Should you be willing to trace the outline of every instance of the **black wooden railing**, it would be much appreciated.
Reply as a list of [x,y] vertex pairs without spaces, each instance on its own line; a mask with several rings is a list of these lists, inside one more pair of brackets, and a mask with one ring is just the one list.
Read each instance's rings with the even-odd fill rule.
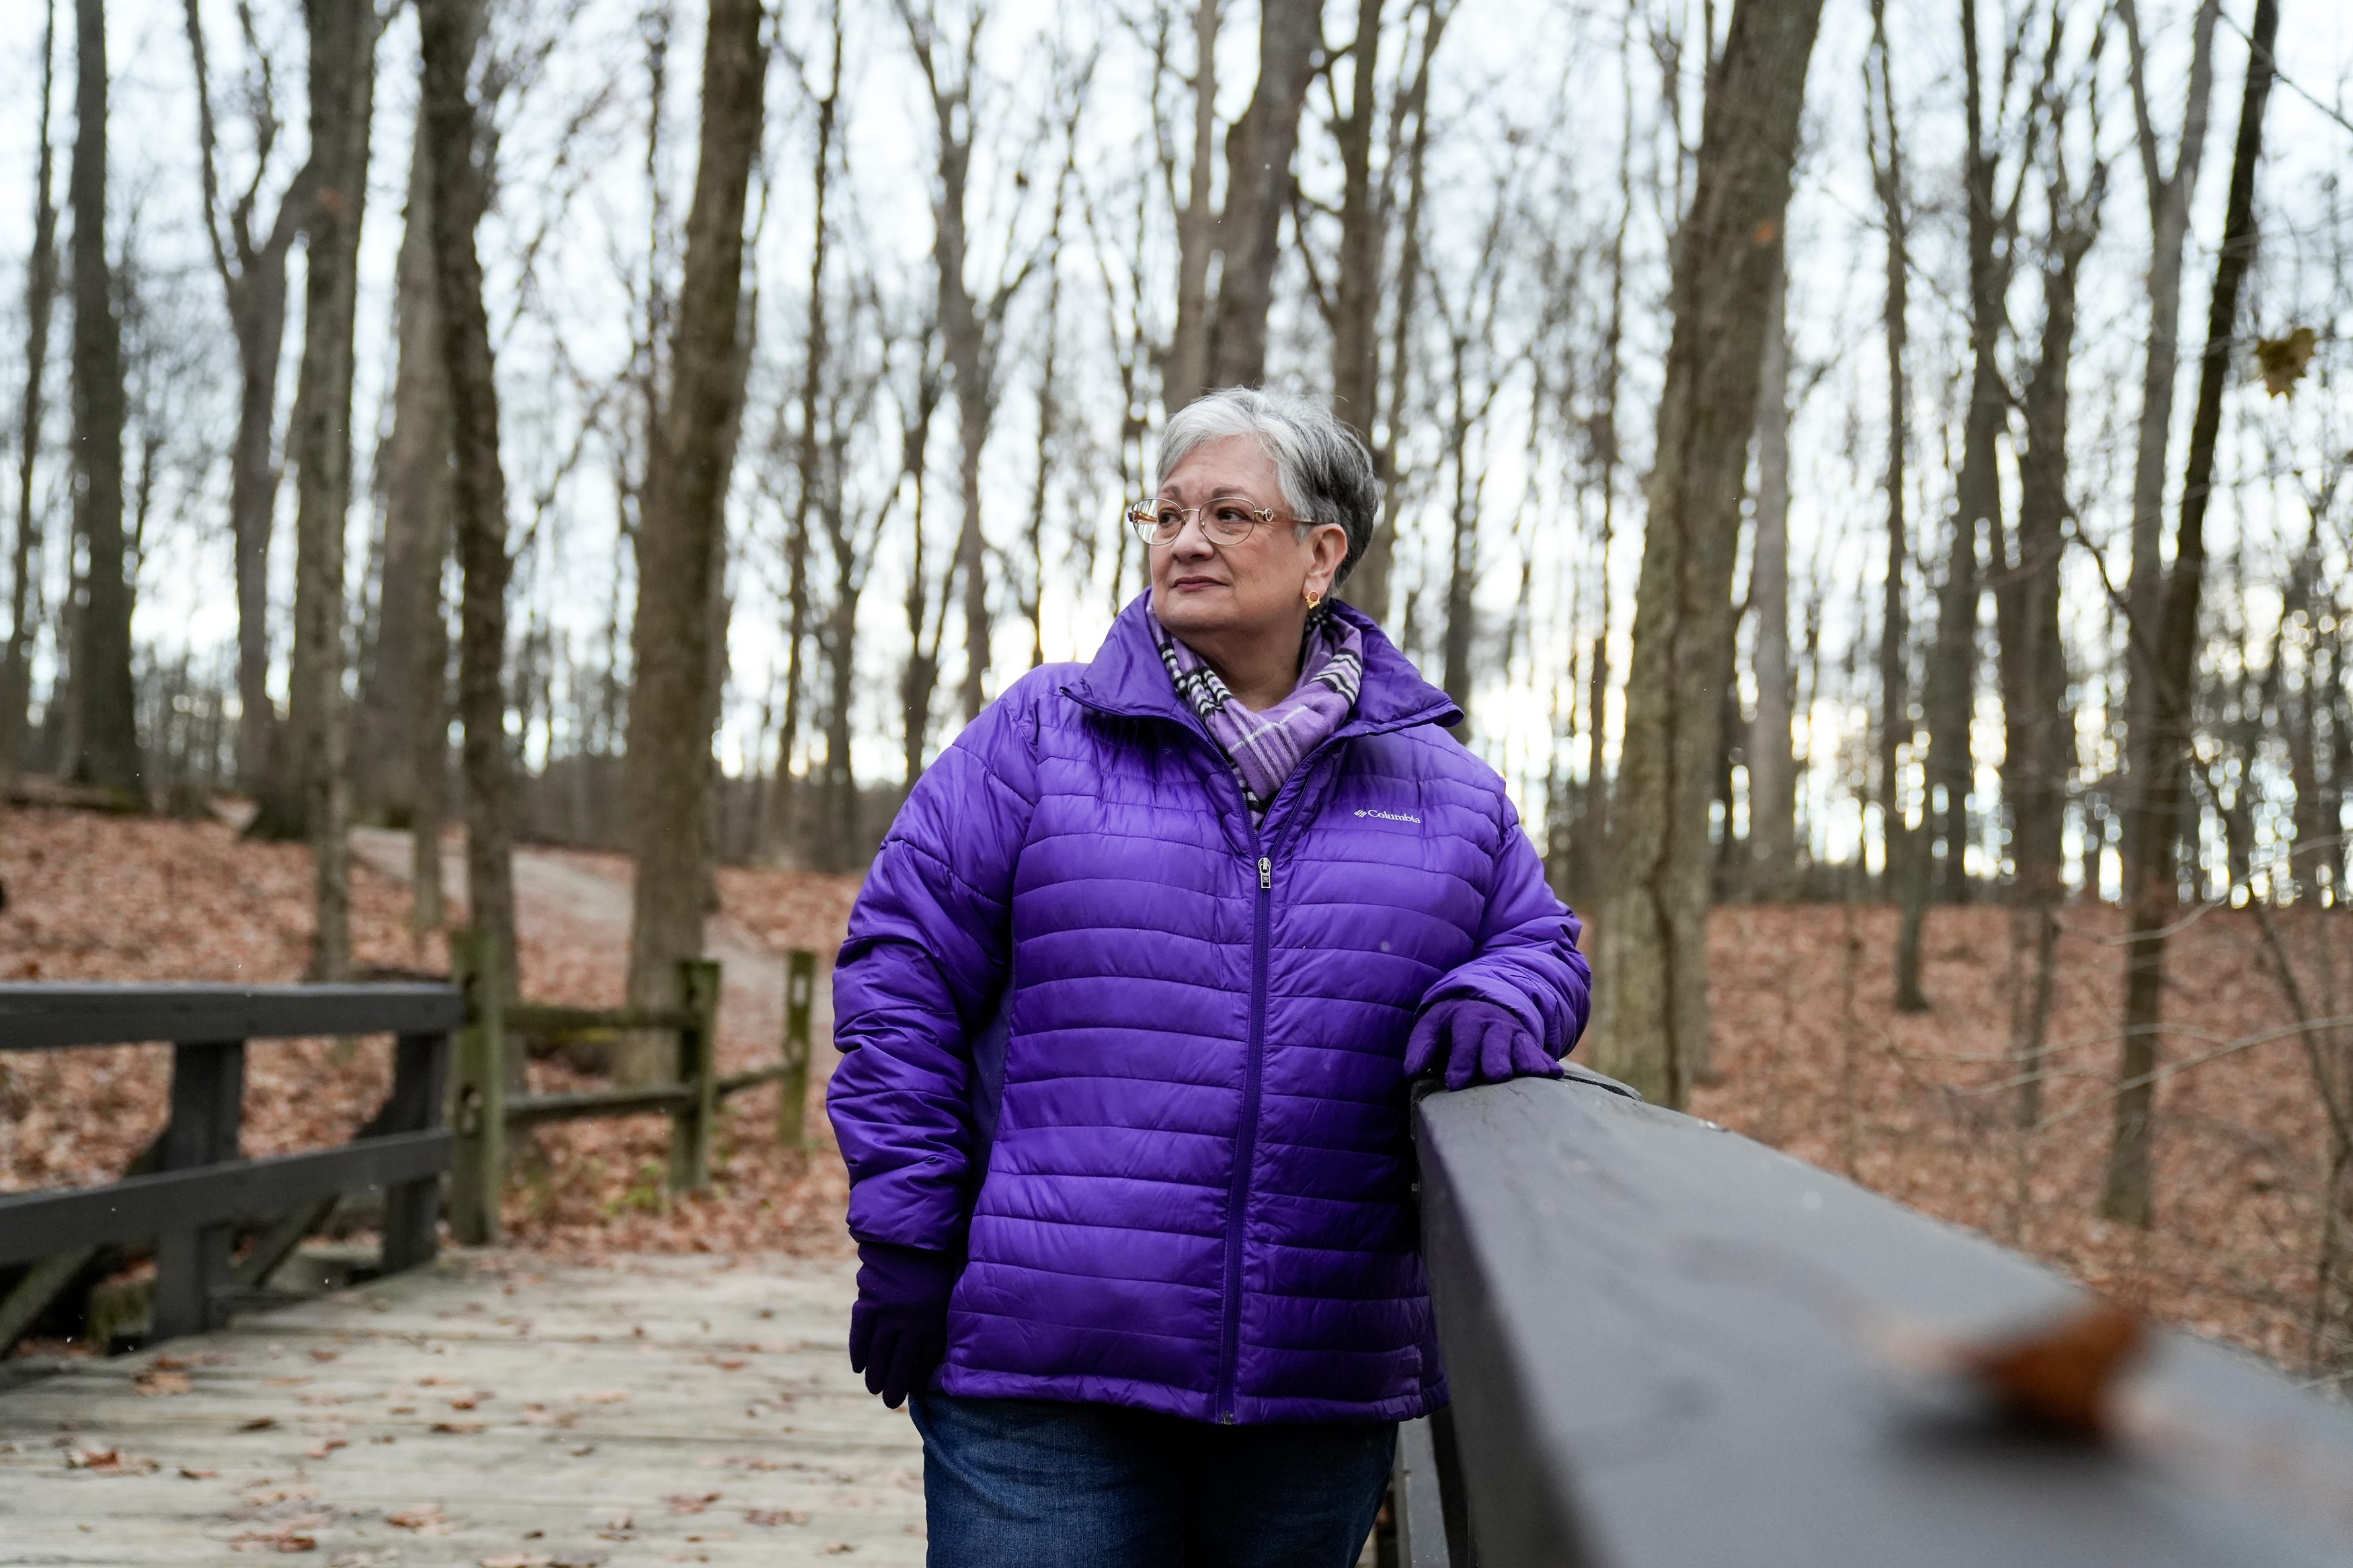
[[2253,1361],[2189,1335],[2157,1334],[2111,1395],[2114,1429],[2055,1434],[1939,1357],[2083,1308],[2081,1291],[2022,1258],[1718,1127],[1575,1081],[1525,1080],[1421,1099],[1416,1117],[1426,1254],[1453,1400],[1440,1420],[1408,1426],[1393,1494],[1403,1563],[1575,1568],[1985,1568],[1989,1564],[2247,1565],[2353,1562],[2353,1412],[2304,1392]]
[[[0,1194],[0,1269],[31,1264],[0,1304],[0,1350],[12,1343],[106,1246],[154,1244],[152,1336],[162,1339],[220,1325],[238,1288],[260,1285],[343,1193],[372,1187],[383,1190],[382,1268],[389,1272],[429,1261],[436,1250],[439,1177],[452,1163],[453,1136],[441,1123],[450,1037],[463,1019],[459,991],[443,984],[285,985],[0,984],[0,1051],[29,1051],[155,1042],[173,1046],[169,1120],[164,1132],[121,1180],[97,1187]],[[257,1039],[385,1034],[396,1037],[392,1089],[381,1108],[349,1145],[259,1159],[237,1155],[247,1042]],[[232,1258],[238,1224],[257,1220],[272,1222],[241,1260]]]

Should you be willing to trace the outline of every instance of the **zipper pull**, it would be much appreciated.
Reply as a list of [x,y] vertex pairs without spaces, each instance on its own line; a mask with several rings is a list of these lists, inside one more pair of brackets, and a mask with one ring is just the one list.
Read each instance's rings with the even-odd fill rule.
[[1261,890],[1271,889],[1271,863],[1270,858],[1262,857],[1259,859],[1258,865]]

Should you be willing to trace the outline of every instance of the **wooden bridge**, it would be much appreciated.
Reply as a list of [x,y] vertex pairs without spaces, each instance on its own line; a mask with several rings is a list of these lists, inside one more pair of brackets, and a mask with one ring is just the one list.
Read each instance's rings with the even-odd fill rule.
[[[490,1247],[439,1253],[435,1209],[478,1226],[500,1180],[497,1131],[549,1108],[501,1097],[499,1011],[438,984],[366,988],[0,986],[0,1050],[173,1040],[172,1120],[134,1175],[99,1189],[0,1194],[0,1269],[18,1266],[11,1301],[70,1275],[101,1243],[153,1243],[155,1349],[106,1361],[0,1363],[0,1564],[228,1563],[252,1552],[311,1554],[338,1567],[923,1561],[920,1446],[904,1414],[883,1410],[845,1364],[849,1265],[763,1258],[628,1259],[580,1267]],[[1402,1432],[1389,1515],[1367,1558],[1420,1568],[1829,1568],[2065,1562],[2073,1568],[2353,1563],[2353,1415],[2215,1345],[2152,1330],[2017,1257],[1708,1123],[1638,1103],[1623,1087],[1575,1068],[1567,1080],[1521,1080],[1417,1101],[1423,1238],[1454,1405]],[[245,1040],[314,1033],[392,1033],[397,1068],[384,1108],[345,1148],[244,1161],[235,1137]],[[355,1184],[383,1191],[384,1279],[227,1318],[322,1200]],[[672,1182],[699,1181],[715,1096],[708,1006],[691,1006],[657,1023],[680,1032]],[[619,1019],[543,1010],[543,1026],[592,1030]]]
[[554,1266],[528,1256],[483,1249],[442,1257],[430,1266],[294,1307],[240,1315],[231,1326],[131,1356],[47,1364],[0,1394],[0,1563],[107,1565],[246,1563],[256,1551],[342,1565],[783,1564],[829,1559],[905,1566],[923,1562],[920,1446],[904,1412],[885,1411],[849,1372],[842,1348],[851,1286],[848,1265],[788,1259],[632,1258],[600,1268]]

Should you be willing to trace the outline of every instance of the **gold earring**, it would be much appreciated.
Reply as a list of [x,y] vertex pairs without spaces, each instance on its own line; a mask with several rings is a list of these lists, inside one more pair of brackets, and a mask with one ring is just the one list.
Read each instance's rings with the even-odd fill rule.
[[1324,596],[1321,592],[1314,590],[1305,590],[1303,595],[1305,604],[1311,610],[1319,605]]

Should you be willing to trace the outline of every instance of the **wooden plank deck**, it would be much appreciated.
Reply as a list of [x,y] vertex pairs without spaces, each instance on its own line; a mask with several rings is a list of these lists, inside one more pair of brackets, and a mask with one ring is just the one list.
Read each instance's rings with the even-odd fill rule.
[[290,1552],[335,1568],[798,1563],[921,1564],[923,1552],[920,1444],[904,1411],[885,1411],[849,1371],[843,1349],[853,1266],[798,1259],[624,1258],[600,1268],[554,1266],[525,1254],[479,1252],[299,1306],[242,1315],[231,1328],[115,1360],[68,1363],[0,1393],[0,1564],[251,1563],[255,1553]]

